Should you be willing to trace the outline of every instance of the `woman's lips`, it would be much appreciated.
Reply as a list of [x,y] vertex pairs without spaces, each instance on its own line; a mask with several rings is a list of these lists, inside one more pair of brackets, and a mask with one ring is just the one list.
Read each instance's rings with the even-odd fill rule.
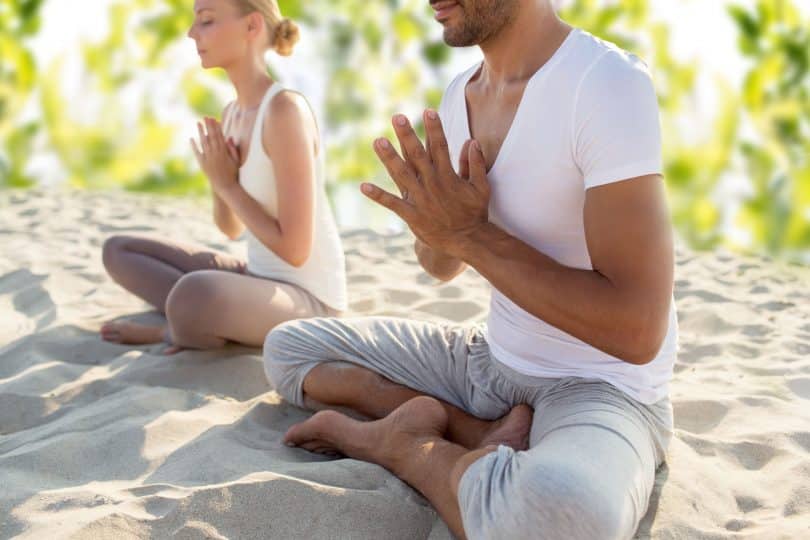
[[432,4],[432,7],[436,13],[434,18],[438,21],[444,20],[449,17],[452,10],[459,6],[458,2],[454,0],[444,0]]

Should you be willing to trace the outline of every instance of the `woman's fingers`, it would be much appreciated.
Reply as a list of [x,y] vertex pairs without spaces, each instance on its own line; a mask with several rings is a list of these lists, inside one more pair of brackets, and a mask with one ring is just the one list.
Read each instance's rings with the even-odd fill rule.
[[209,142],[212,150],[216,152],[220,151],[224,145],[223,144],[221,132],[217,123],[213,118],[207,117],[205,119]]
[[228,138],[226,142],[228,152],[230,156],[237,165],[241,165],[241,160],[240,153],[238,148],[235,144],[232,138]]
[[201,151],[198,146],[197,141],[192,137],[190,140],[191,146],[196,158],[199,163],[201,159],[202,161],[203,156]]
[[210,147],[207,134],[205,131],[201,122],[197,122],[198,132],[203,153],[207,153],[209,151]]

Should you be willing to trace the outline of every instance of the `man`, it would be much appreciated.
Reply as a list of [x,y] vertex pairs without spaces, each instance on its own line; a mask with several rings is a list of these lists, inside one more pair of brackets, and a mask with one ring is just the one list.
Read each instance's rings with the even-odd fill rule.
[[673,426],[668,390],[677,344],[677,324],[673,302],[673,249],[663,186],[657,100],[648,74],[639,59],[557,19],[549,0],[433,0],[437,20],[444,26],[444,39],[450,46],[480,46],[484,62],[459,75],[446,90],[439,112],[425,111],[427,143],[424,147],[403,115],[392,119],[402,155],[385,138],[375,142],[375,151],[400,190],[399,197],[367,183],[362,192],[406,221],[417,238],[414,250],[427,273],[448,281],[471,265],[493,285],[487,328],[463,328],[387,318],[301,320],[285,324],[269,334],[265,344],[265,370],[280,394],[302,407],[344,406],[377,420],[362,423],[334,411],[323,411],[287,431],[285,442],[318,452],[334,452],[381,464],[425,495],[458,538],[631,538],[647,508],[657,466],[662,462]]

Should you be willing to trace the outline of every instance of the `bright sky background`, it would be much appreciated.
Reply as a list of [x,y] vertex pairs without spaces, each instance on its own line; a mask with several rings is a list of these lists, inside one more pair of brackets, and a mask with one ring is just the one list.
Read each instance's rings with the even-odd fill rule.
[[[666,21],[670,25],[672,53],[679,61],[700,59],[702,77],[698,84],[698,101],[692,105],[697,137],[706,136],[715,110],[714,78],[717,74],[738,88],[745,69],[745,62],[737,51],[735,29],[725,10],[728,0],[652,0],[653,19]],[[71,99],[71,108],[79,121],[82,116],[94,118],[93,103],[82,102],[78,44],[82,41],[99,41],[107,35],[107,9],[115,0],[50,0],[44,4],[42,31],[31,41],[40,68],[48,66],[53,59],[68,51],[68,61],[63,79],[64,95]],[[179,102],[184,98],[179,90],[179,76],[189,68],[200,65],[192,40],[187,40],[178,44],[171,52],[171,65],[175,66],[176,80],[165,80],[165,70],[160,80],[142,79],[140,87],[133,87],[119,94],[121,106],[135,108],[144,93],[152,95],[159,108],[157,112],[164,121],[184,127],[177,139],[177,144],[187,146],[188,138],[196,134],[195,120]],[[286,59],[271,54],[270,60],[275,70],[281,74],[286,85],[297,89],[308,96],[318,113],[322,112],[324,86],[310,67],[317,56],[313,38],[302,28],[302,37],[293,56]],[[60,180],[59,164],[54,157],[43,155],[31,161],[31,171],[46,184],[58,184]],[[363,213],[355,201],[340,201],[339,218],[343,226],[362,225],[354,222]],[[479,58],[478,49],[454,50],[451,72],[461,71]],[[233,98],[233,90],[227,85],[222,88],[223,103]],[[754,0],[736,0],[745,5],[752,5]],[[435,38],[439,38],[441,30],[437,23]],[[735,187],[723,187],[733,193]],[[37,107],[36,102],[32,100],[31,107]]]

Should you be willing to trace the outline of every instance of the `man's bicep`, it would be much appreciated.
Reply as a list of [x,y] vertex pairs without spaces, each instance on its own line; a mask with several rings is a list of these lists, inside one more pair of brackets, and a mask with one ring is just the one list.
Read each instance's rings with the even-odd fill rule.
[[593,268],[610,280],[613,284],[633,297],[627,300],[656,303],[668,302],[672,293],[673,271],[673,251],[671,227],[664,184],[660,175],[655,174],[629,179],[592,188],[586,191],[584,218],[586,241]]

